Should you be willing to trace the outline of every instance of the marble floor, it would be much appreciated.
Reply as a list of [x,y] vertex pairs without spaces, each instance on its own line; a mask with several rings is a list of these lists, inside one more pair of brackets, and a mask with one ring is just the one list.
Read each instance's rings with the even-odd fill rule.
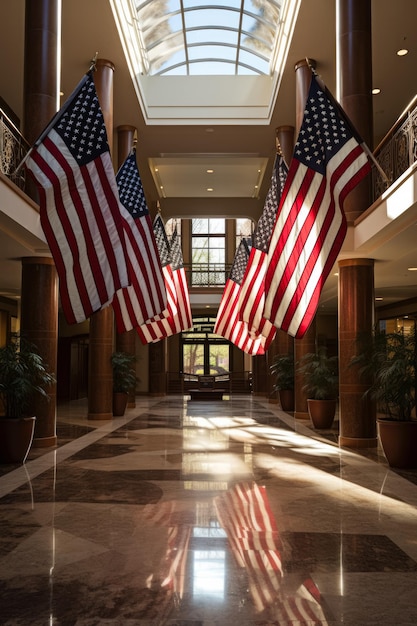
[[402,473],[390,470],[379,450],[360,455],[337,447],[335,431],[320,433],[260,398],[237,396],[214,402],[171,396],[163,398],[139,398],[123,417],[104,422],[87,421],[84,401],[58,408],[58,447],[53,450],[33,450],[24,466],[0,466],[0,625],[5,626],[93,626],[98,625],[143,626],[297,626],[324,625],[363,626],[415,626],[417,622],[417,472]]

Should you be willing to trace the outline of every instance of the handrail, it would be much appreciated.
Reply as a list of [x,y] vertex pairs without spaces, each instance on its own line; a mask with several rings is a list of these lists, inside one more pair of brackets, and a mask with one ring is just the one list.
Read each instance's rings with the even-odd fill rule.
[[[417,94],[410,102],[374,151],[373,155],[388,178],[391,184],[401,176],[411,165],[417,161]],[[379,198],[386,189],[387,184],[375,165],[372,169],[373,193],[373,201]]]
[[24,189],[25,185],[25,168],[20,168],[17,174],[16,172],[18,166],[26,155],[30,148],[29,144],[22,135],[11,119],[7,115],[4,110],[0,107],[0,171],[16,184],[19,188]]

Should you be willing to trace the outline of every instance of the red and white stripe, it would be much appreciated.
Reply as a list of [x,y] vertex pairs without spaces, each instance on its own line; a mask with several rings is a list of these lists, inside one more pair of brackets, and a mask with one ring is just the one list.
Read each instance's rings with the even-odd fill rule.
[[251,334],[247,323],[239,319],[239,305],[240,285],[229,278],[226,283],[220,303],[214,329],[214,333],[222,336],[230,341],[239,348],[248,354],[257,355],[265,354],[267,349],[266,344],[266,338],[261,335],[254,337]]
[[266,296],[264,314],[275,326],[295,337],[302,337],[308,328],[316,312],[322,287],[336,260],[347,231],[347,224],[342,205],[347,194],[368,171],[369,167],[368,159],[356,140],[352,137],[328,163],[325,177],[293,158],[277,219],[272,235],[268,257],[268,267],[265,280]]
[[33,148],[25,163],[38,185],[40,200],[40,220],[57,269],[62,307],[68,323],[82,322],[93,313],[109,303],[117,290],[129,284],[125,240],[116,180],[110,155],[107,151],[85,165],[78,164],[57,132],[52,128],[39,145]]

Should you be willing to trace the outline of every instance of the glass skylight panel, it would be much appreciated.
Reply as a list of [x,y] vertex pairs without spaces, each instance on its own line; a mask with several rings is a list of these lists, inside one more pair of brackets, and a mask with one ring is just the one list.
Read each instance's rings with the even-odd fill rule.
[[[279,23],[280,8],[282,0],[231,0],[214,3],[191,0],[146,0],[136,4],[139,31],[144,48],[144,56],[149,75],[157,74],[174,73],[206,74],[231,73],[242,74],[250,72],[264,74],[270,74],[269,60],[274,47]],[[233,69],[232,60],[238,60]],[[229,46],[235,47],[233,54]],[[222,47],[217,44],[228,44]],[[240,46],[248,50],[242,51]]]

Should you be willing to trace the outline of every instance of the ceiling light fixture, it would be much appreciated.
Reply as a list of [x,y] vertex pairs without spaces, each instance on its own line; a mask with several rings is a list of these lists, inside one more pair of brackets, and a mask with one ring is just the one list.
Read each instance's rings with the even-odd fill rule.
[[207,171],[206,169],[207,173],[214,173],[214,170],[212,169],[207,169]]
[[407,267],[408,271],[417,271],[417,267],[408,267],[408,269]]
[[212,188],[207,188],[207,192],[212,192],[215,190]]
[[408,49],[404,48],[397,50],[397,55],[401,57],[402,56],[404,56],[408,54]]
[[381,92],[380,88],[375,88],[373,89],[372,90],[372,94],[375,95],[379,94]]

